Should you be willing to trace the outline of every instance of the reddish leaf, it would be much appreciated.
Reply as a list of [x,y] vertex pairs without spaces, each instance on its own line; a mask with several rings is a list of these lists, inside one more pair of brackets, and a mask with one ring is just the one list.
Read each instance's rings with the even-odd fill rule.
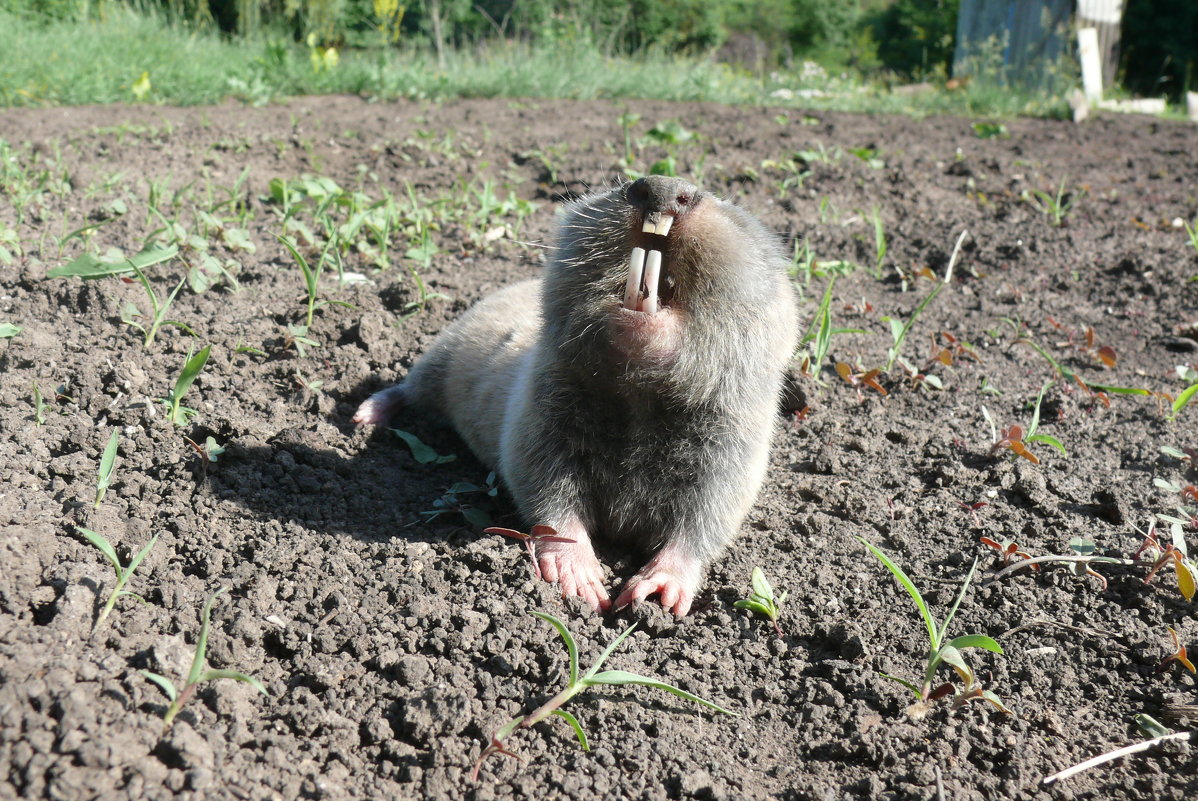
[[1115,350],[1109,346],[1103,346],[1097,350],[1098,357],[1106,367],[1111,368],[1115,366],[1117,358]]

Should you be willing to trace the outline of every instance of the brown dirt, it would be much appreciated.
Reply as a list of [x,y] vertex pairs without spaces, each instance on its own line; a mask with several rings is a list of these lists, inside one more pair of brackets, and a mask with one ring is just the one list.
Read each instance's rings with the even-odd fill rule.
[[[363,397],[400,377],[438,330],[489,290],[534,273],[560,197],[615,178],[623,145],[618,103],[467,101],[430,105],[319,97],[262,109],[115,107],[0,112],[0,127],[34,199],[0,207],[0,223],[17,226],[26,251],[0,270],[0,319],[25,329],[0,345],[0,532],[0,797],[73,799],[516,798],[1192,798],[1198,751],[1176,742],[1040,789],[1042,776],[1141,738],[1131,716],[1144,712],[1166,721],[1170,702],[1195,702],[1195,678],[1177,667],[1158,674],[1171,627],[1193,644],[1198,627],[1169,570],[1146,586],[1145,567],[1102,566],[1109,589],[1056,565],[983,585],[996,560],[978,538],[1013,539],[1032,554],[1067,553],[1070,538],[1088,537],[1103,554],[1130,557],[1153,513],[1173,513],[1183,499],[1152,481],[1198,483],[1194,468],[1159,449],[1198,445],[1195,407],[1169,423],[1155,398],[1112,395],[1109,405],[1065,380],[1047,392],[1041,424],[1069,453],[1035,444],[1041,465],[992,451],[984,404],[1000,426],[1027,425],[1050,363],[1018,340],[1022,331],[1089,382],[1179,393],[1176,366],[1197,364],[1198,255],[1171,221],[1198,214],[1198,135],[1194,125],[1105,115],[1085,125],[1013,119],[1008,139],[978,139],[965,118],[912,119],[774,110],[657,103],[629,103],[648,125],[674,118],[699,136],[678,149],[679,171],[742,203],[787,237],[806,236],[820,259],[874,263],[870,208],[879,207],[890,244],[883,281],[860,268],[834,285],[833,324],[873,332],[832,337],[832,359],[871,368],[885,363],[891,315],[905,321],[933,284],[919,277],[906,290],[889,264],[944,273],[958,233],[969,230],[952,282],[917,320],[903,355],[922,366],[940,330],[972,344],[980,357],[932,367],[944,389],[913,388],[899,368],[881,379],[890,395],[857,391],[825,369],[825,388],[800,378],[808,418],[780,425],[769,479],[732,550],[713,566],[695,612],[679,623],[654,608],[602,618],[532,580],[520,546],[478,533],[456,511],[429,522],[421,514],[456,481],[483,484],[487,471],[435,420],[400,422],[454,462],[421,466],[393,434],[355,430],[348,420]],[[440,224],[426,284],[449,297],[405,317],[416,290],[397,234],[388,271],[351,252],[345,266],[371,280],[323,291],[354,306],[320,308],[301,357],[282,330],[302,320],[300,273],[271,234],[283,226],[267,183],[317,173],[372,196],[417,194]],[[209,238],[212,251],[238,261],[239,289],[182,290],[172,310],[197,336],[167,328],[150,348],[119,318],[125,302],[145,302],[136,283],[46,278],[46,271],[87,250],[136,249],[163,222],[145,212],[152,181],[182,194],[163,210],[194,232],[196,205],[216,205],[247,169],[240,189],[253,255]],[[558,720],[512,738],[524,761],[492,760],[475,786],[467,776],[490,730],[548,697],[564,680],[564,649],[528,609],[557,613],[580,638],[584,665],[633,618],[644,621],[609,666],[658,675],[740,713],[726,719],[651,690],[597,690],[569,705],[592,739],[586,754]],[[953,630],[997,636],[1007,653],[967,652],[985,686],[1001,694],[1014,715],[977,703],[910,719],[907,692],[878,673],[919,677],[927,641],[910,600],[854,536],[880,544],[909,572],[942,617],[976,555],[982,577],[961,605]],[[220,585],[232,588],[215,609],[208,663],[260,676],[270,697],[230,680],[207,684],[164,735],[165,696],[137,670],[185,675],[203,601]],[[124,599],[94,638],[88,633],[114,578],[99,553],[73,531],[77,524],[105,533],[125,559],[156,533],[161,539],[129,584],[147,603]],[[482,220],[451,210],[486,178],[539,205],[515,236],[483,241],[514,214]],[[200,412],[184,430],[170,425],[160,404],[192,343],[213,344],[211,361],[185,401]],[[732,607],[756,564],[788,592],[779,638],[766,623]],[[1019,195],[1060,184],[1086,193],[1057,228]],[[99,509],[92,509],[97,463],[113,427],[122,433],[113,484]],[[776,162],[819,145],[829,153],[797,187]],[[183,435],[222,442],[228,450],[204,471]],[[472,501],[501,524],[520,525],[504,494]],[[1086,328],[1119,355],[1113,370],[1080,347]],[[637,569],[639,556],[607,551],[613,585]],[[184,274],[178,260],[150,270],[161,293]],[[59,398],[37,426],[32,384]],[[811,320],[826,281],[807,286],[803,320]],[[666,154],[647,144],[636,158],[641,167]],[[877,148],[880,169],[846,151]],[[95,222],[95,232],[58,244],[70,231]]]

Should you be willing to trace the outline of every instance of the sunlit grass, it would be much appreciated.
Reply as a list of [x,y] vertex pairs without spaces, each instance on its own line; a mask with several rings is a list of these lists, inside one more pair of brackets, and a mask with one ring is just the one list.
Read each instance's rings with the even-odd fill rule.
[[588,45],[561,47],[500,43],[448,52],[442,65],[431,52],[414,48],[342,51],[332,61],[313,58],[314,51],[282,34],[244,41],[173,25],[153,15],[111,6],[105,21],[33,23],[0,10],[0,48],[6,55],[0,71],[0,106],[47,106],[121,102],[181,105],[212,104],[228,98],[259,104],[297,95],[348,93],[375,98],[525,97],[582,99],[633,98],[763,105],[820,110],[865,111],[921,115],[936,114],[1063,116],[1069,110],[1064,98],[1047,92],[1026,93],[976,80],[960,91],[933,89],[911,95],[851,76],[831,75],[809,63],[796,72],[757,73],[706,58],[647,53],[632,57],[611,57]]

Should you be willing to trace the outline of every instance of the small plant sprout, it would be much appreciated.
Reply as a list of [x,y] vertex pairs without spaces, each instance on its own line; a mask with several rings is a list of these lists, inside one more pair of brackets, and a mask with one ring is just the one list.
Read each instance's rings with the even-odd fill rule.
[[532,615],[550,624],[561,636],[567,648],[569,663],[568,683],[565,688],[531,713],[514,719],[494,732],[475,764],[471,776],[472,781],[477,781],[482,764],[491,755],[500,754],[519,759],[507,746],[507,739],[517,731],[531,727],[553,715],[560,717],[570,725],[584,750],[590,750],[586,735],[577,719],[561,707],[575,696],[596,685],[639,685],[657,688],[727,715],[735,716],[737,714],[686,691],[654,678],[619,670],[599,671],[603,664],[612,653],[636,627],[636,623],[614,639],[601,654],[586,674],[579,676],[578,651],[577,644],[563,622],[552,614],[532,610]]
[[209,464],[215,464],[221,455],[226,452],[226,448],[218,443],[212,436],[208,436],[203,445],[184,435],[183,439],[188,443],[199,458],[200,471],[202,475],[206,476]]
[[[898,682],[915,694],[917,701],[907,708],[908,715],[917,719],[927,715],[931,702],[952,695],[954,709],[971,700],[985,700],[1004,713],[1010,713],[996,694],[991,691],[982,689],[973,670],[966,662],[961,650],[967,648],[979,648],[1003,655],[1002,647],[992,638],[979,634],[960,635],[950,640],[946,639],[948,629],[969,587],[977,567],[976,558],[964,581],[961,590],[943,622],[938,625],[922,595],[905,572],[882,551],[863,538],[857,538],[882,562],[913,600],[927,628],[929,639],[929,651],[922,685],[918,686],[912,682],[886,674],[882,675]],[[952,681],[934,687],[936,670],[942,665],[948,665],[955,670],[965,686],[959,693]]]
[[1082,189],[1067,193],[1065,188],[1066,180],[1064,177],[1054,195],[1039,189],[1025,190],[1023,194],[1023,199],[1047,217],[1051,226],[1060,227],[1076,205],[1086,194],[1086,190]]
[[307,260],[299,251],[293,242],[285,237],[275,234],[276,238],[289,250],[300,268],[303,278],[307,296],[305,323],[305,328],[311,328],[315,310],[325,305],[337,305],[352,308],[351,304],[341,301],[331,301],[319,299],[319,282],[329,250],[333,249],[335,254],[339,251],[335,249],[336,237],[329,237],[315,267],[310,266]]
[[1026,447],[1026,443],[1042,443],[1052,446],[1063,455],[1067,455],[1066,449],[1055,437],[1038,432],[1041,407],[1045,393],[1052,385],[1052,382],[1048,382],[1041,389],[1034,406],[1032,421],[1025,436],[1022,427],[1016,424],[998,431],[992,418],[986,407],[982,407],[983,415],[990,427],[992,441],[991,450],[992,454],[1005,449],[1036,464],[1040,464],[1040,459]]
[[75,527],[78,532],[101,552],[113,567],[116,574],[116,582],[97,618],[92,630],[93,634],[105,620],[121,597],[129,596],[145,603],[144,597],[125,589],[128,580],[156,543],[158,536],[156,535],[139,551],[133,556],[128,565],[123,568],[113,546],[100,533],[81,527]]
[[861,387],[867,387],[873,389],[882,395],[886,397],[889,393],[876,379],[883,372],[877,368],[867,371],[862,371],[859,367],[855,371],[853,366],[845,362],[838,362],[835,366],[835,370],[840,377],[856,389],[859,401],[864,401],[864,395]]
[[390,431],[406,443],[414,459],[420,464],[444,464],[457,460],[456,454],[440,455],[434,449],[424,443],[415,435],[406,431],[392,428]]
[[535,544],[540,542],[573,543],[577,542],[572,538],[560,536],[555,528],[545,525],[539,524],[533,526],[529,534],[511,529],[499,527],[486,527],[482,533],[500,535],[523,542],[526,548],[535,577],[539,580],[543,579],[535,549]]
[[177,715],[194,694],[198,685],[206,681],[220,679],[231,679],[247,683],[264,695],[270,695],[259,679],[237,671],[221,669],[205,669],[205,658],[210,627],[211,610],[215,600],[228,589],[223,587],[212,594],[204,605],[201,617],[201,627],[197,642],[191,667],[184,685],[180,690],[170,679],[147,670],[138,671],[144,676],[159,686],[171,701],[163,720],[164,728],[169,728]]
[[472,526],[481,529],[489,528],[492,522],[489,514],[484,510],[464,500],[464,496],[475,494],[483,494],[494,499],[498,494],[497,474],[493,471],[486,477],[486,486],[481,486],[468,482],[457,482],[448,488],[443,495],[433,501],[433,508],[421,512],[427,523],[444,515],[456,512],[461,514]]
[[1149,524],[1142,543],[1134,556],[1135,560],[1145,559],[1152,562],[1152,566],[1144,579],[1144,583],[1148,583],[1166,564],[1173,564],[1179,592],[1187,601],[1191,601],[1198,592],[1198,566],[1189,557],[1180,522],[1171,522],[1170,526],[1171,542],[1162,545],[1156,533],[1157,521],[1153,518]]
[[[978,540],[984,545],[997,551],[1002,556],[1002,562],[1004,566],[1012,564],[1012,559],[1020,560],[1025,558],[1029,560],[1033,558],[1030,553],[1020,549],[1016,542],[1009,540],[1005,540],[1001,543],[990,538],[983,536]],[[1033,570],[1039,570],[1039,565],[1033,565]]]
[[954,246],[943,280],[938,282],[920,302],[905,322],[890,317],[882,318],[890,324],[893,345],[888,350],[888,361],[882,372],[889,373],[895,363],[900,357],[902,348],[906,338],[916,321],[929,304],[935,299],[943,288],[951,283],[954,269],[963,243],[968,234],[968,229],[963,229]]
[[745,609],[767,617],[773,625],[777,636],[782,637],[783,633],[778,621],[781,606],[785,603],[788,591],[784,591],[775,599],[772,588],[760,567],[754,567],[751,573],[752,592],[747,599],[737,600],[734,604],[735,608]]
[[23,329],[21,327],[11,323],[0,323],[0,339],[6,339],[16,337]]
[[205,366],[209,356],[211,345],[207,345],[197,353],[189,354],[174,387],[167,398],[163,399],[163,403],[168,407],[168,415],[172,423],[177,426],[186,425],[191,418],[197,414],[197,410],[181,405],[181,400]]
[[1168,669],[1174,663],[1179,664],[1193,674],[1198,673],[1192,661],[1188,658],[1186,646],[1181,641],[1177,633],[1172,627],[1168,627],[1168,631],[1171,636],[1174,647],[1174,652],[1163,659],[1157,669],[1157,673],[1161,673]]
[[100,461],[97,478],[94,508],[99,507],[110,485],[119,443],[119,430],[113,429]]
[[[195,332],[187,325],[179,321],[166,319],[166,314],[179,292],[186,283],[185,276],[164,299],[159,296],[142,270],[136,265],[129,262],[138,282],[142,285],[150,305],[150,315],[143,315],[135,303],[126,303],[122,310],[121,317],[122,322],[141,331],[144,336],[144,346],[148,348],[153,342],[159,330],[164,326],[175,326],[195,337]],[[123,281],[132,282],[132,279],[122,278]],[[145,324],[138,322],[138,318],[142,318]]]
[[820,375],[823,364],[830,350],[831,339],[833,335],[854,333],[863,334],[868,333],[861,329],[833,328],[831,314],[832,292],[836,277],[832,276],[828,283],[815,316],[812,320],[799,343],[801,358],[800,370],[802,374],[813,378],[818,384],[823,385]]
[[1173,402],[1171,408],[1171,413],[1168,417],[1170,422],[1175,421],[1181,412],[1193,399],[1198,393],[1198,383],[1194,383],[1181,392]]
[[45,424],[46,418],[46,411],[48,407],[41,392],[40,388],[36,383],[32,383],[32,388],[34,408],[34,419],[37,426],[41,426]]

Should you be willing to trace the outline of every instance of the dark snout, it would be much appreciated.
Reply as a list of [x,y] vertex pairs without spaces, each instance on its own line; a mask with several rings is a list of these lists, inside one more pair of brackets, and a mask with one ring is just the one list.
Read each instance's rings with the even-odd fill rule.
[[638,179],[627,186],[626,195],[629,203],[646,214],[658,214],[662,213],[681,215],[693,208],[698,202],[702,194],[698,187],[682,179],[662,176],[649,176]]

